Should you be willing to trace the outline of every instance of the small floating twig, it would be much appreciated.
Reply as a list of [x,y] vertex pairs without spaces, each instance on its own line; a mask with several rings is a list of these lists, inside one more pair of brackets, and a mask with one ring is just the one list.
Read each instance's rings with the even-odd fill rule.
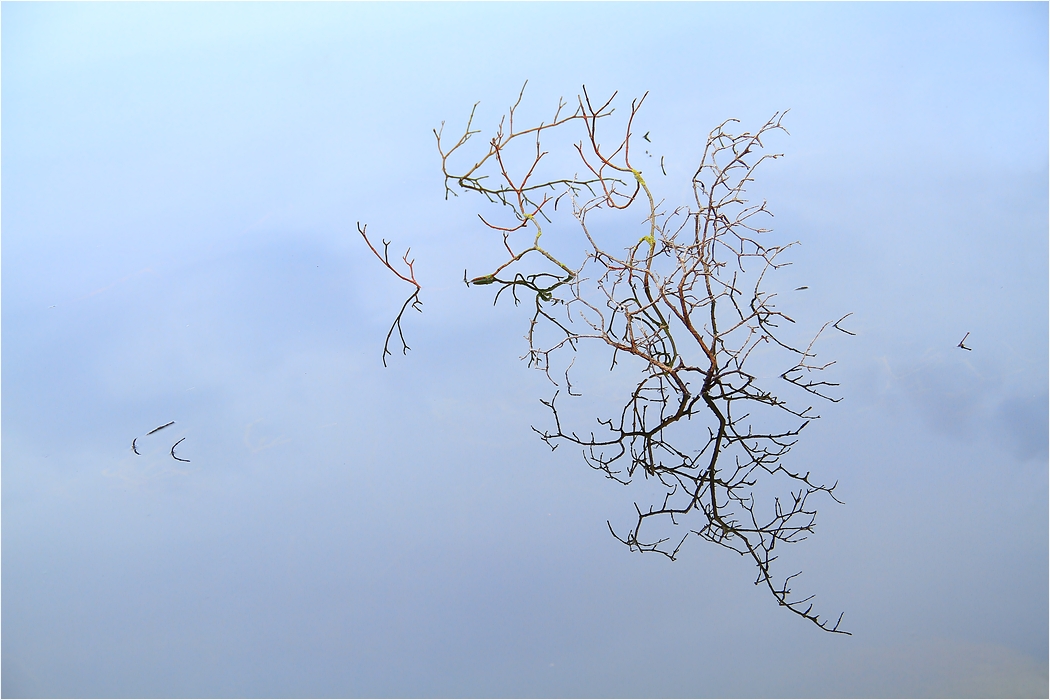
[[171,451],[171,456],[178,461],[183,462],[190,462],[190,460],[180,458],[175,455],[175,449],[177,446],[179,444],[187,438],[183,437],[172,446]]
[[849,335],[854,336],[858,334],[847,330],[837,325],[853,314],[852,312],[847,314],[834,323],[833,327],[838,330]]

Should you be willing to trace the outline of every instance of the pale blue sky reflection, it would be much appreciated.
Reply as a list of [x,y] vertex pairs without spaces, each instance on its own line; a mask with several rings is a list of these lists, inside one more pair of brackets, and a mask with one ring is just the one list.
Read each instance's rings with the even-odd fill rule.
[[[2,8],[3,588],[3,696],[1046,696],[1048,689],[1047,324],[1047,4],[4,4]],[[551,453],[529,429],[545,422],[546,380],[520,362],[527,316],[461,283],[463,269],[484,270],[501,248],[477,220],[478,200],[444,201],[432,128],[460,129],[476,100],[480,127],[491,129],[528,78],[525,112],[545,118],[562,95],[651,92],[640,119],[669,164],[662,197],[683,197],[708,130],[731,116],[753,129],[779,109],[791,134],[770,146],[787,155],[766,169],[755,190],[769,200],[777,236],[801,242],[776,285],[810,287],[790,302],[808,324],[852,313],[853,338],[837,337],[826,348],[845,398],[805,432],[791,460],[838,486],[845,505],[824,504],[815,537],[783,555],[829,615],[843,609],[852,638],[829,636],[775,606],[742,559],[694,541],[675,562],[628,553],[605,528],[629,524],[636,493],[601,478],[568,449]],[[416,256],[425,307],[404,324],[413,351],[382,370],[379,349],[403,289],[371,257],[354,230],[356,220]],[[134,455],[130,440],[172,419],[176,425],[141,440]],[[617,380],[594,373],[599,399]]]

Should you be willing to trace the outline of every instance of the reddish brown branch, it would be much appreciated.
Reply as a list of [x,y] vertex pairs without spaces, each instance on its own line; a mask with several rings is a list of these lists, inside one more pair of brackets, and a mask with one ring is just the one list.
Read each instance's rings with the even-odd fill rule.
[[406,267],[406,273],[399,272],[389,259],[389,241],[383,240],[383,254],[379,253],[369,239],[366,232],[367,224],[363,225],[358,221],[357,229],[370,249],[385,267],[400,279],[413,285],[415,289],[405,301],[388,331],[383,348],[382,361],[385,368],[386,365],[386,357],[392,354],[389,348],[390,341],[396,329],[404,355],[410,349],[403,334],[402,323],[403,315],[410,306],[415,310],[421,312],[422,303],[419,297],[421,286],[416,279],[414,269],[414,260],[409,260],[410,247],[401,258]]

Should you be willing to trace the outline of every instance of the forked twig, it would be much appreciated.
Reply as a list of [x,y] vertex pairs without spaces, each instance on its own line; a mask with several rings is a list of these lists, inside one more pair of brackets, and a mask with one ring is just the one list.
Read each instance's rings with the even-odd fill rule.
[[392,354],[389,349],[390,340],[396,328],[405,355],[410,348],[405,340],[401,324],[404,313],[410,307],[421,313],[422,301],[418,298],[422,287],[415,278],[414,265],[415,260],[409,260],[410,247],[402,257],[408,271],[404,275],[396,269],[389,259],[389,241],[383,240],[383,254],[379,253],[369,239],[366,232],[367,226],[357,222],[357,229],[370,249],[385,267],[395,274],[398,278],[413,285],[415,289],[404,302],[389,330],[386,337],[383,348],[382,361],[385,368],[387,366],[386,357]]
[[187,438],[183,437],[172,446],[171,451],[171,456],[178,461],[183,462],[190,462],[190,460],[180,458],[175,455],[175,449],[177,446],[179,444]]

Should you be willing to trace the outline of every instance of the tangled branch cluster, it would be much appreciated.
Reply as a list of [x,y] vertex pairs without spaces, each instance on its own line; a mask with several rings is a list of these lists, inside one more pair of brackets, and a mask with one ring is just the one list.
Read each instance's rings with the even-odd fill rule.
[[[634,101],[611,146],[601,145],[616,94],[600,104],[592,101],[585,87],[571,113],[561,100],[551,121],[521,129],[515,122],[524,88],[477,159],[457,167],[477,134],[474,109],[462,135],[452,144],[435,129],[447,196],[471,191],[498,205],[500,220],[482,217],[484,224],[501,235],[505,257],[490,273],[469,279],[468,285],[496,285],[496,300],[508,290],[516,303],[530,298],[533,311],[528,333],[529,363],[551,376],[556,354],[574,356],[581,343],[591,340],[611,350],[613,368],[626,359],[641,370],[621,409],[584,434],[564,427],[556,395],[548,402],[555,427],[537,432],[553,448],[565,443],[579,447],[589,465],[625,485],[639,475],[660,485],[661,498],[643,510],[636,502],[637,519],[627,534],[612,534],[633,550],[659,552],[673,560],[691,533],[750,558],[758,569],[756,585],[764,585],[780,604],[829,632],[848,633],[814,613],[811,597],[793,596],[790,585],[798,573],[779,580],[773,572],[775,546],[799,542],[814,530],[816,511],[811,500],[822,494],[835,499],[834,490],[784,462],[803,428],[818,415],[784,398],[787,392],[837,402],[829,393],[836,384],[819,378],[830,363],[817,363],[813,345],[829,325],[848,334],[837,322],[825,324],[807,344],[792,343],[781,327],[795,322],[775,306],[776,295],[762,288],[767,274],[783,265],[782,256],[789,246],[772,243],[762,225],[767,204],[748,201],[745,191],[762,162],[779,157],[764,151],[763,138],[782,130],[780,112],[754,132],[733,133],[736,120],[728,120],[712,131],[692,179],[692,202],[667,212],[635,163],[638,149],[633,126],[646,96]],[[586,250],[581,261],[567,265],[540,243],[560,201],[569,201]],[[579,172],[571,177],[553,177],[545,171],[543,139],[575,128]],[[638,212],[642,235],[622,252],[607,249],[608,229],[599,218],[617,210]],[[758,380],[752,366],[772,355],[781,360],[777,391]],[[682,539],[645,534],[661,524],[689,526]],[[564,381],[572,394],[567,368]]]

